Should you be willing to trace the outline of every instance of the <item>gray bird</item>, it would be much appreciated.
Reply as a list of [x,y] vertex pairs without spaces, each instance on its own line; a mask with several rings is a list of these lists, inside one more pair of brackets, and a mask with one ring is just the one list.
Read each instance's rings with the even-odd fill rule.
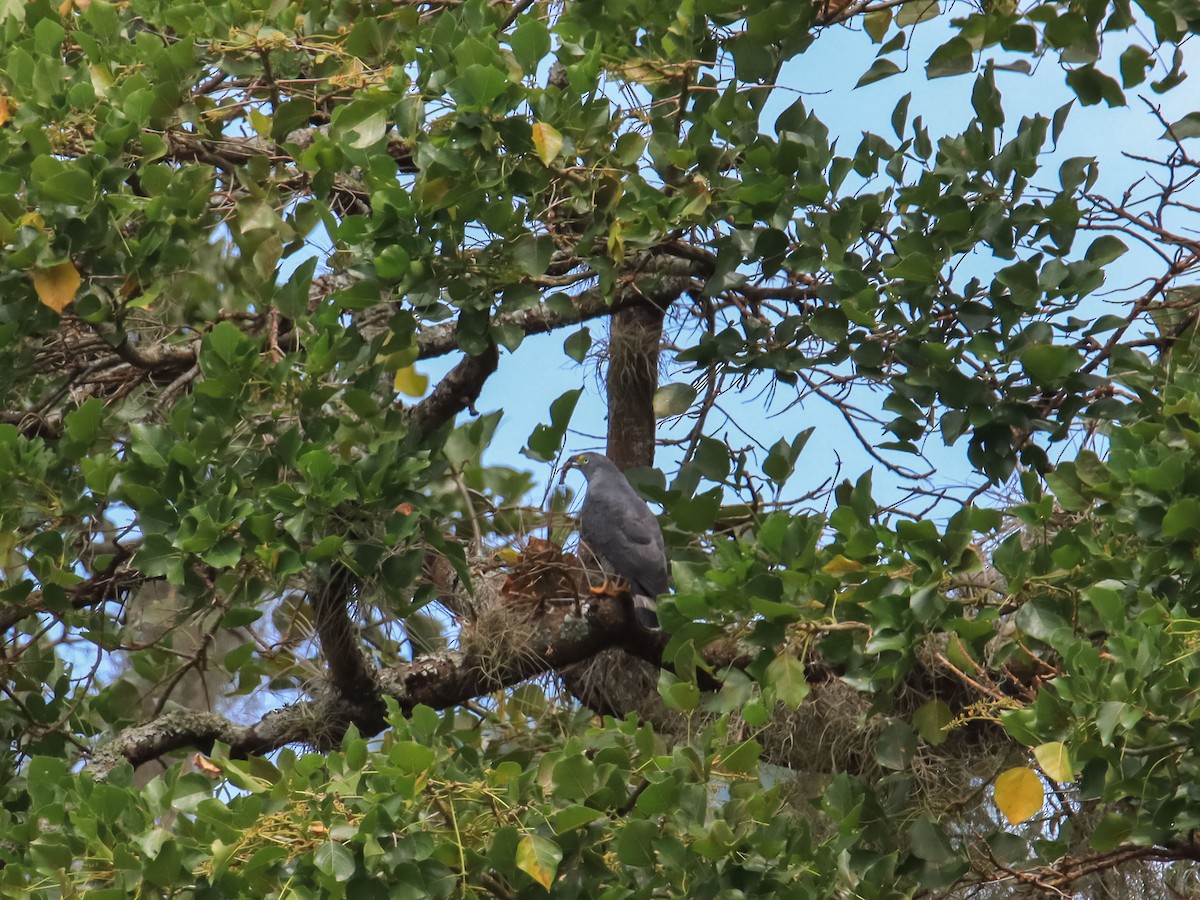
[[611,460],[601,454],[587,453],[574,456],[568,461],[563,473],[572,468],[580,469],[589,483],[580,518],[580,540],[598,560],[606,573],[611,573],[628,583],[633,602],[635,619],[641,627],[652,630],[659,628],[654,599],[668,590],[668,570],[663,537],[657,520],[649,507]]

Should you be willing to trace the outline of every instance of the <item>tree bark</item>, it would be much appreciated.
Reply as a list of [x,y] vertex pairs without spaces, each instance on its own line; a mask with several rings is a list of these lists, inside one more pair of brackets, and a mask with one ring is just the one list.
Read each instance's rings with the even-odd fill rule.
[[653,466],[655,449],[656,423],[653,407],[653,397],[658,385],[658,366],[666,304],[675,298],[664,296],[662,306],[649,299],[618,310],[610,319],[609,355],[606,382],[609,408],[607,438],[608,457],[622,470]]

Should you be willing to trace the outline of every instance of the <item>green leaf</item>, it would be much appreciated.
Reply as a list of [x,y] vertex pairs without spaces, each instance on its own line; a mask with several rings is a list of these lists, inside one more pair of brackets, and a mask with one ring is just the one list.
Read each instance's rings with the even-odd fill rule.
[[466,67],[459,76],[450,83],[449,90],[451,94],[464,110],[481,110],[487,108],[503,93],[510,83],[506,74],[493,67],[475,63]]
[[355,874],[357,867],[353,854],[342,844],[333,841],[329,841],[319,846],[313,857],[313,862],[317,869],[323,873],[331,876],[338,882],[348,881]]
[[904,95],[897,103],[892,113],[890,121],[894,132],[898,139],[902,139],[905,131],[905,127],[908,121],[908,112],[912,96],[911,92]]
[[791,442],[781,438],[773,445],[763,463],[763,473],[769,477],[775,484],[782,487],[789,479],[794,472],[796,461],[815,429],[811,426],[799,432]]
[[551,47],[550,33],[545,23],[534,16],[525,17],[509,39],[510,46],[518,62],[527,73],[533,73],[541,61],[549,54]]
[[1116,630],[1123,621],[1127,611],[1127,603],[1121,591],[1123,585],[1119,582],[1106,580],[1085,589],[1083,593],[1084,600],[1095,609],[1100,618],[1102,624],[1105,628]]
[[1091,244],[1085,254],[1085,258],[1098,266],[1102,266],[1119,258],[1128,251],[1127,245],[1119,238],[1113,235],[1102,235]]
[[999,128],[1004,124],[1005,118],[1000,94],[995,83],[995,73],[993,68],[989,66],[977,78],[972,91],[972,104],[980,123],[989,128]]
[[949,727],[954,718],[953,713],[947,704],[940,700],[930,700],[923,704],[913,715],[913,726],[920,737],[930,744],[936,746],[943,744],[948,738],[950,731]]
[[1200,137],[1200,112],[1192,112],[1171,124],[1168,130],[1162,137],[1169,139],[1181,140]]
[[[1119,61],[1119,67],[1122,79],[1122,86],[1126,88],[1132,87],[1142,83],[1145,79],[1146,73],[1153,65],[1153,56],[1149,50],[1137,45],[1132,45],[1122,52]],[[1196,116],[1197,126],[1200,129],[1200,114],[1190,114]],[[1196,135],[1200,135],[1199,129]]]
[[1089,843],[1092,849],[1098,852],[1107,852],[1114,849],[1127,841],[1133,832],[1134,822],[1130,817],[1115,813],[1107,813],[1100,820],[1093,829]]
[[345,537],[341,535],[329,535],[310,548],[305,555],[309,561],[315,562],[332,560],[337,556],[345,542]]
[[659,672],[658,691],[665,705],[670,709],[686,711],[695,709],[699,705],[700,693],[698,687],[692,682],[682,681],[672,673],[664,669]]
[[577,363],[582,363],[591,347],[592,339],[590,331],[586,326],[577,331],[572,333],[565,340],[563,346],[564,352]]
[[76,163],[63,161],[52,156],[46,155],[34,158],[30,167],[31,181],[41,197],[47,201],[82,206],[91,202],[96,194],[92,177]]
[[553,238],[549,235],[542,235],[524,234],[513,245],[513,260],[525,273],[531,276],[539,276],[544,274],[549,267],[555,247]]
[[26,777],[29,796],[37,806],[46,806],[53,802],[56,794],[63,786],[68,773],[64,760],[38,756],[30,760]]
[[768,682],[774,690],[777,698],[793,709],[797,709],[811,691],[807,681],[803,663],[792,654],[784,652],[777,655],[767,667],[766,676]]
[[868,13],[863,18],[864,29],[870,37],[873,43],[881,43],[892,22],[893,11],[890,7]]
[[1187,78],[1187,72],[1181,67],[1184,59],[1183,51],[1180,46],[1176,46],[1173,53],[1171,69],[1165,77],[1151,84],[1152,89],[1157,93],[1164,93],[1178,85]]
[[1026,348],[1020,352],[1019,357],[1022,366],[1033,382],[1038,385],[1055,385],[1071,374],[1077,371],[1083,364],[1083,358],[1080,352],[1069,346],[1046,344],[1036,344]]
[[387,129],[388,120],[387,111],[374,102],[363,100],[339,107],[331,123],[330,136],[356,150],[367,150],[382,141]]
[[1124,95],[1116,81],[1096,69],[1094,63],[1068,71],[1066,78],[1068,85],[1073,89],[1083,105],[1094,105],[1103,101],[1110,107],[1126,105]]
[[629,820],[620,832],[617,839],[617,858],[621,865],[632,868],[641,868],[655,866],[654,840],[658,835],[658,829],[655,823],[644,820]]
[[1014,618],[1015,623],[1020,630],[1047,645],[1053,646],[1059,636],[1060,632],[1069,633],[1070,629],[1065,618],[1048,600],[1036,599],[1022,605]]
[[631,166],[638,162],[647,144],[646,138],[636,132],[626,132],[619,137],[614,148],[614,153],[620,165]]
[[560,451],[569,423],[583,389],[573,389],[562,394],[550,405],[551,421],[549,425],[539,424],[529,436],[526,447],[521,450],[522,454],[530,458],[545,462],[553,460]]
[[975,63],[974,50],[969,41],[961,36],[955,36],[934,50],[926,64],[926,73],[928,78],[932,79],[968,73],[974,69]]
[[917,750],[916,736],[910,726],[904,722],[897,721],[890,724],[882,731],[876,746],[876,759],[884,768],[900,771],[907,769],[915,757]]
[[898,27],[903,28],[936,18],[941,12],[938,0],[915,0],[915,2],[906,3],[900,6],[896,14],[895,20]]
[[563,808],[554,814],[554,830],[556,834],[561,834],[578,829],[605,817],[605,813],[582,805],[573,805]]
[[876,60],[867,71],[863,74],[855,85],[856,89],[879,81],[902,72],[901,68],[891,60],[886,58],[881,58]]
[[249,341],[237,326],[227,320],[218,323],[205,338],[203,349],[214,354],[228,366],[233,367],[243,359],[250,351]]
[[753,739],[743,742],[733,747],[722,750],[713,758],[713,768],[719,771],[740,774],[750,773],[756,770],[763,746]]
[[392,747],[388,754],[390,761],[402,771],[413,774],[423,774],[431,769],[436,759],[436,754],[434,750],[421,744],[410,741],[397,741]]
[[686,412],[697,397],[697,392],[691,385],[680,383],[671,383],[658,388],[655,392],[653,399],[654,416],[659,419],[669,418],[681,415]]
[[84,446],[90,446],[99,433],[100,426],[105,416],[104,405],[97,397],[89,397],[77,408],[68,413],[64,418],[64,427],[67,435],[71,441]]
[[553,767],[552,778],[556,796],[566,800],[586,799],[595,789],[595,765],[583,755],[566,756]]
[[1118,729],[1128,729],[1134,726],[1142,717],[1140,712],[1128,703],[1123,701],[1106,701],[1100,704],[1096,717],[1096,725],[1101,743],[1107,746],[1112,744],[1112,740]]
[[943,864],[957,858],[957,854],[942,827],[930,819],[927,815],[922,815],[914,822],[909,833],[910,844],[913,854],[919,858],[937,864]]
[[1200,537],[1200,499],[1193,497],[1184,497],[1170,505],[1162,521],[1162,530],[1163,536],[1169,539],[1180,539],[1193,540]]
[[397,245],[392,245],[385,248],[375,257],[374,262],[376,274],[379,278],[391,281],[398,281],[408,274],[412,265],[412,259],[405,249]]

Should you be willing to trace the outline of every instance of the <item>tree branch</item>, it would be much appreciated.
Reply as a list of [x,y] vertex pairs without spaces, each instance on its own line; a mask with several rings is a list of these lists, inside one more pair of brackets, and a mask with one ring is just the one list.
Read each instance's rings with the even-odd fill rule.
[[[199,162],[219,168],[234,169],[244,165],[253,159],[265,157],[273,161],[295,162],[279,145],[269,144],[257,137],[223,136],[216,138],[175,129],[164,133],[168,147],[168,158],[177,162]],[[412,145],[397,134],[390,133],[386,145],[387,153],[396,161],[399,171],[409,173],[418,171],[412,155]],[[285,137],[283,144],[295,144],[301,151],[311,147],[316,135],[327,129],[328,125],[296,130]]]
[[315,624],[321,647],[329,668],[331,686],[340,697],[370,707],[376,716],[383,714],[375,668],[363,650],[359,640],[359,630],[347,612],[357,585],[356,577],[346,568],[339,565],[312,595]]
[[63,425],[61,414],[56,412],[47,414],[42,414],[30,411],[10,410],[0,410],[0,424],[9,424],[15,426],[22,435],[27,438],[40,437],[46,440],[56,440],[61,437]]
[[[140,544],[140,541],[133,545],[118,544],[107,567],[87,580],[73,586],[68,591],[71,607],[77,610],[119,598],[122,594],[145,580],[139,573],[127,571],[124,567]],[[15,602],[0,612],[0,635],[28,617],[49,611],[41,590],[32,591],[21,601]]]
[[[391,697],[406,713],[420,703],[441,710],[587,658],[610,646],[629,646],[642,656],[660,660],[665,635],[631,642],[635,630],[628,598],[590,597],[546,604],[540,612],[531,608],[523,641],[528,651],[495,660],[484,649],[447,652],[369,674],[384,697]],[[291,743],[305,743],[320,747],[334,746],[352,723],[365,735],[378,734],[387,724],[378,695],[366,697],[347,696],[340,686],[314,699],[271,711],[254,725],[240,726],[217,714],[176,710],[124,731],[96,751],[86,768],[101,779],[123,760],[135,766],[187,747],[209,753],[216,740],[228,745],[235,756],[265,753]],[[334,676],[346,678],[349,667]]]
[[488,377],[497,370],[499,358],[498,347],[490,340],[488,346],[479,356],[466,356],[441,380],[430,394],[410,409],[408,419],[409,425],[421,434],[429,434],[454,417],[462,410],[472,410]]
[[[611,302],[596,289],[592,289],[572,298],[573,304],[569,307],[544,303],[530,308],[496,316],[493,320],[493,325],[515,325],[521,328],[527,336],[544,333],[563,327],[606,316],[636,301],[632,296],[620,296]],[[419,358],[426,359],[444,355],[456,349],[456,321],[451,321],[422,330],[417,336]]]

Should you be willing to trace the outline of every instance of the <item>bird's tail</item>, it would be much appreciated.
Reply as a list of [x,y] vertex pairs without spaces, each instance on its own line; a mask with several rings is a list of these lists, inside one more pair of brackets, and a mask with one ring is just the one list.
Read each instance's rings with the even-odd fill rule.
[[655,631],[660,628],[656,610],[655,598],[639,594],[633,594],[632,597],[634,617],[639,626],[647,630]]

